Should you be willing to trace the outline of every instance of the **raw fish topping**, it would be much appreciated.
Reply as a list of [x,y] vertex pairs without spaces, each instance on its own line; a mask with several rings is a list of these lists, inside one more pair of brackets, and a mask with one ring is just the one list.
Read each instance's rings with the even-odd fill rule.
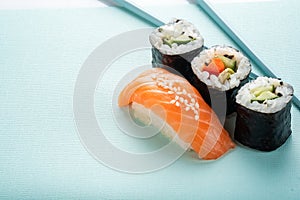
[[167,79],[167,78],[164,74],[158,73],[157,74],[153,74],[152,77],[153,81],[155,81],[158,86],[163,88],[166,89],[168,94],[173,94],[175,98],[170,101],[171,104],[175,104],[178,108],[180,106],[186,111],[190,111],[190,110],[194,112],[194,118],[195,120],[199,120],[199,105],[195,98],[195,94],[192,94],[188,92],[183,88],[179,87],[181,86],[177,86],[180,82],[180,80],[173,80]]
[[118,103],[120,107],[126,106],[130,106],[135,118],[146,124],[150,123],[155,127],[161,127],[161,123],[166,124],[161,128],[161,133],[170,139],[175,138],[176,143],[182,147],[186,145],[190,146],[198,154],[199,158],[207,160],[217,159],[235,146],[227,132],[222,126],[216,115],[210,107],[205,102],[199,93],[187,80],[164,69],[158,68],[153,68],[142,73],[127,85],[120,93]]

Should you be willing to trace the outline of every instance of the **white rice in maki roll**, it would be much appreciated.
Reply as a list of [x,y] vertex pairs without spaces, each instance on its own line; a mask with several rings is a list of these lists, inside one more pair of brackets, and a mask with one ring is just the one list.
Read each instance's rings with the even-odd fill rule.
[[174,73],[184,76],[189,82],[197,88],[199,81],[193,72],[191,68],[191,62],[195,56],[196,56],[202,51],[203,47],[204,40],[200,33],[195,26],[191,23],[185,20],[181,19],[173,19],[168,23],[164,25],[159,27],[152,32],[149,37],[150,42],[152,46],[152,63],[153,67],[158,67],[165,68],[169,70]]
[[168,23],[154,30],[149,37],[151,45],[162,53],[166,55],[178,55],[186,53],[202,47],[204,42],[204,40],[200,33],[193,24],[185,20],[181,19],[173,19]]
[[200,92],[208,104],[211,104],[211,98],[219,99],[221,95],[219,94],[226,92],[226,100],[227,114],[230,114],[235,111],[234,106],[235,96],[239,88],[248,81],[248,77],[251,71],[251,65],[249,59],[245,56],[238,50],[228,46],[214,46],[210,48],[202,51],[198,56],[193,59],[192,64],[192,69],[195,74],[202,83],[202,88]]
[[291,106],[291,102],[293,94],[293,90],[292,86],[277,79],[265,77],[258,77],[257,79],[248,83],[241,88],[236,96],[237,110],[237,114],[236,127],[234,137],[240,143],[251,148],[263,151],[271,151],[281,146],[291,134],[291,116],[290,112]]

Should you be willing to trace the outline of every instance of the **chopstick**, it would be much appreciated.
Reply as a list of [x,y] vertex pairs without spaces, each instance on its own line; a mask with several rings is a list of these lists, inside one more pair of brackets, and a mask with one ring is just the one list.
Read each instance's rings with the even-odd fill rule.
[[[264,75],[275,78],[278,78],[250,49],[237,35],[237,34],[232,31],[229,27],[217,14],[212,8],[212,7],[208,5],[205,1],[206,0],[196,0],[196,1],[198,5],[215,23],[218,27],[222,29],[225,34],[238,46],[240,50],[242,50],[245,55],[253,62]],[[296,106],[299,111],[300,109],[300,103],[299,99],[295,96],[294,95],[292,101],[295,106]]]
[[[209,5],[202,0],[196,0],[197,4],[224,32],[227,36],[229,36],[232,40],[246,55],[263,73],[265,75],[270,77],[277,78],[275,74],[250,50],[247,46],[229,27],[214,11]],[[113,2],[118,5],[122,7],[133,14],[143,19],[149,23],[156,26],[160,26],[164,24],[161,20],[158,19],[146,12],[141,8],[129,1],[123,0],[110,0]],[[292,101],[299,111],[300,111],[300,103],[299,99],[295,96],[293,96]],[[258,76],[253,73],[251,73],[252,77],[256,77]]]
[[139,17],[143,19],[149,23],[153,25],[159,27],[166,23],[163,23],[162,21],[146,12],[133,3],[129,1],[119,0],[110,0],[113,2],[118,5],[122,7]]

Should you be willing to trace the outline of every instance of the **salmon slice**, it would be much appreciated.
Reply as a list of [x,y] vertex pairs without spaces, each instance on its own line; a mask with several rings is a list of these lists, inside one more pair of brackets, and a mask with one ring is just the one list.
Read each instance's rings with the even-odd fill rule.
[[138,113],[134,116],[145,122],[144,114],[146,115],[150,112],[167,124],[168,130],[164,129],[163,134],[169,137],[175,137],[170,133],[175,133],[179,139],[177,143],[183,146],[187,144],[198,154],[199,158],[206,160],[210,160],[217,159],[235,146],[226,130],[222,126],[213,110],[206,104],[197,90],[185,79],[177,75],[171,73],[166,70],[159,68],[153,68],[144,72],[126,86],[119,95],[118,103],[120,107],[131,105],[132,109]]

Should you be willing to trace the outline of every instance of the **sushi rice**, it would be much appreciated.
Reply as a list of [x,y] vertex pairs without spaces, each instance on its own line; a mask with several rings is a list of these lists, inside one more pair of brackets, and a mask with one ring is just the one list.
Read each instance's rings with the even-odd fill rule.
[[[278,79],[265,77],[259,77],[255,80],[249,83],[244,85],[239,91],[236,97],[236,102],[241,105],[247,108],[258,112],[265,113],[275,113],[281,110],[291,101],[293,94],[293,90],[292,86]],[[280,96],[281,97],[270,100],[265,100],[264,103],[260,103],[256,101],[251,102],[251,101],[255,96],[250,91],[255,88],[260,87],[264,87],[268,86],[271,85],[275,86],[275,94],[280,94]]]
[[[204,83],[209,87],[216,89],[220,91],[226,91],[239,86],[242,80],[246,79],[251,71],[251,65],[249,59],[242,54],[242,53],[235,49],[231,47],[223,45],[224,46],[214,46],[208,49],[202,51],[199,56],[195,57],[191,64],[194,72],[200,80]],[[237,69],[235,73],[230,75],[230,79],[227,80],[223,83],[221,83],[217,76],[206,71],[203,71],[203,67],[206,63],[210,63],[213,58],[220,55],[225,55],[225,54],[229,55],[233,55],[236,61]]]
[[134,117],[140,121],[144,124],[150,124],[154,127],[158,128],[161,127],[160,132],[165,136],[171,140],[172,140],[182,148],[182,149],[186,150],[190,150],[190,144],[185,142],[182,140],[180,138],[174,129],[157,115],[149,109],[140,104],[136,103],[132,103],[131,107],[134,112]]
[[292,133],[291,126],[291,102],[293,94],[293,88],[288,84],[278,79],[263,77],[259,77],[256,79],[246,84],[241,88],[236,97],[236,109],[237,113],[234,136],[234,139],[241,144],[254,149],[262,151],[272,151],[282,146]]
[[[204,43],[204,40],[200,33],[193,24],[185,20],[181,19],[176,19],[174,18],[168,23],[156,29],[151,33],[149,38],[151,45],[157,49],[162,53],[168,55],[174,55],[183,54],[202,47]],[[170,46],[166,44],[164,44],[163,39],[167,37],[173,37],[175,38],[181,36],[179,35],[184,35],[188,37],[193,38],[193,40],[185,44],[181,44],[179,45],[175,43],[174,43]]]

